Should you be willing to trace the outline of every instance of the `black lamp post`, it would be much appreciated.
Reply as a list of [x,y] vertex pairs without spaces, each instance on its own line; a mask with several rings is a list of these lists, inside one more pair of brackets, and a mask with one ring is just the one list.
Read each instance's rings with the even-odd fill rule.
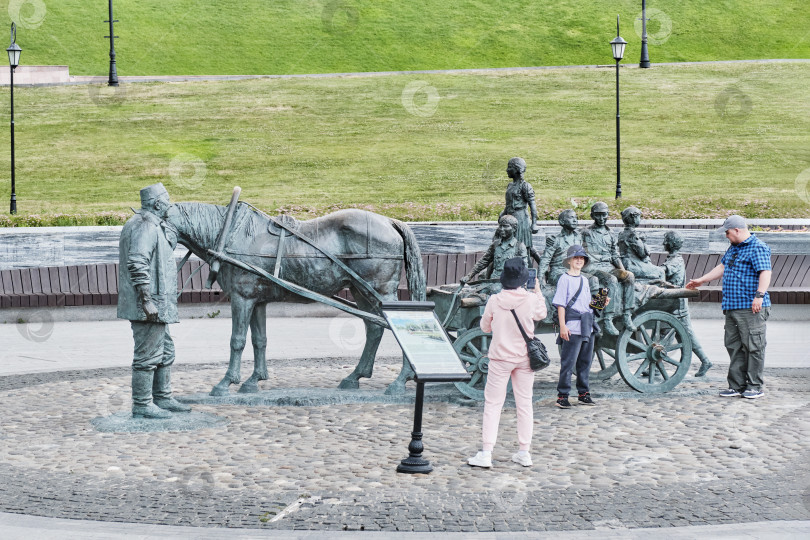
[[14,104],[13,93],[14,83],[13,81],[15,69],[19,64],[21,49],[16,43],[16,25],[12,21],[11,28],[11,42],[10,46],[7,50],[10,67],[10,85],[11,97],[10,101],[11,109],[10,137],[11,149],[11,187],[10,214],[17,214],[15,184],[15,153]]
[[642,30],[641,53],[639,67],[644,68],[650,68],[650,62],[648,50],[648,41],[646,25],[647,20],[646,13],[646,0],[642,0]]
[[108,0],[109,19],[103,22],[109,23],[109,36],[103,36],[110,39],[110,50],[109,54],[110,60],[108,86],[119,86],[116,63],[116,55],[114,47],[114,39],[119,36],[114,36],[114,23],[119,21],[113,19],[113,0]]
[[625,47],[627,43],[624,39],[619,36],[619,17],[617,14],[617,37],[610,42],[612,48],[613,56],[616,62],[616,141],[617,147],[616,151],[617,157],[617,172],[616,195],[616,199],[621,198],[620,162],[620,125],[619,102],[619,61],[623,58]]

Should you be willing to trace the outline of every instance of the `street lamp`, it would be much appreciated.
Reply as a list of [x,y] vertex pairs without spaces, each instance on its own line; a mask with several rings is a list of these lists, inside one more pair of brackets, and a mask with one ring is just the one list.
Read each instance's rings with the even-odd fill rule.
[[648,50],[648,39],[646,25],[648,20],[646,16],[646,0],[642,0],[642,30],[641,53],[639,67],[644,68],[650,68],[650,62]]
[[17,214],[16,202],[15,183],[15,154],[14,121],[14,105],[13,92],[14,84],[13,79],[15,69],[19,64],[21,49],[16,43],[16,25],[12,21],[11,28],[11,43],[7,50],[10,67],[10,82],[11,98],[10,102],[11,108],[10,140],[11,144],[11,187],[10,214]]
[[116,87],[119,86],[116,63],[116,55],[114,47],[114,39],[119,36],[114,36],[114,23],[119,21],[113,19],[113,0],[108,0],[109,19],[103,22],[109,23],[109,36],[103,36],[110,39],[110,49],[109,53],[110,61],[108,85]]
[[613,56],[616,62],[616,139],[617,171],[616,194],[616,199],[621,198],[620,162],[620,125],[619,102],[619,61],[623,58],[625,47],[627,43],[619,34],[619,17],[617,14],[617,36],[610,43],[612,48]]

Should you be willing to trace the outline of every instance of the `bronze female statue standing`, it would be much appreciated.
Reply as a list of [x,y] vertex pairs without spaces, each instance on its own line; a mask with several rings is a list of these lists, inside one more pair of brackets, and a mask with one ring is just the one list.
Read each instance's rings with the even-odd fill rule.
[[[532,250],[532,234],[539,231],[536,224],[537,213],[533,188],[523,177],[526,170],[526,163],[521,157],[515,157],[509,160],[506,172],[512,181],[507,187],[505,199],[505,207],[498,218],[508,214],[516,217],[518,225],[515,237],[525,245],[530,254]],[[526,213],[529,208],[529,214]]]

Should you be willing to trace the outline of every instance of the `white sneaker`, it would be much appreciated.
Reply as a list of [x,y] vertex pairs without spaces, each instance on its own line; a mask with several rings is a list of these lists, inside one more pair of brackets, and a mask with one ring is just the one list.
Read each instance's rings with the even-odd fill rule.
[[529,467],[532,466],[532,461],[531,457],[529,453],[525,453],[517,452],[512,457],[512,461],[521,465],[525,467]]
[[492,462],[491,457],[486,456],[483,451],[479,451],[474,457],[468,459],[468,465],[485,468],[492,468]]

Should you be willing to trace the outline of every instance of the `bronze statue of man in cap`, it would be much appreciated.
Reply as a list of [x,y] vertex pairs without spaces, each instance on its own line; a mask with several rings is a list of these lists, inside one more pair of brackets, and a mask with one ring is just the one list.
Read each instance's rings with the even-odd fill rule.
[[174,249],[177,241],[176,234],[163,220],[171,207],[169,194],[161,182],[140,190],[141,209],[127,221],[122,230],[119,245],[119,275],[118,318],[130,320],[135,344],[132,371],[133,418],[170,418],[173,412],[190,412],[190,408],[172,398],[171,381],[171,366],[176,355],[168,325],[179,322],[177,303],[177,282]]

